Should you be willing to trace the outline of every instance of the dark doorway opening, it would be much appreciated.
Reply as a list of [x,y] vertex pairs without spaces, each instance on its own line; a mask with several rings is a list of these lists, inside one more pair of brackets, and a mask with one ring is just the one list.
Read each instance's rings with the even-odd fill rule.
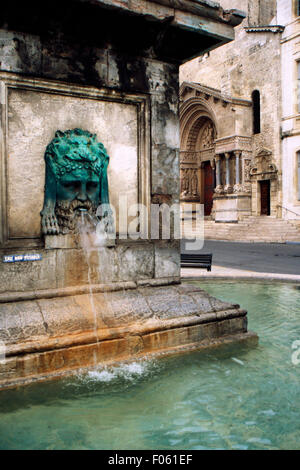
[[204,181],[204,215],[206,216],[210,216],[212,211],[213,203],[213,197],[215,185],[215,181],[214,170],[212,169],[210,161],[208,161],[203,163]]
[[270,216],[271,211],[270,202],[270,180],[260,181],[261,204],[261,215]]

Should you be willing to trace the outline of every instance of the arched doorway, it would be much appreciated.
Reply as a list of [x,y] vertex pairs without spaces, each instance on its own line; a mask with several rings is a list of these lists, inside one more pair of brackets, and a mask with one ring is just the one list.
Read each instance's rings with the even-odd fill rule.
[[201,173],[202,189],[201,201],[204,205],[204,216],[210,216],[213,208],[213,198],[215,186],[214,149],[216,134],[215,126],[212,120],[208,118],[206,118],[199,132],[196,145],[200,150]]
[[181,147],[181,202],[196,202],[204,204],[204,212],[205,216],[210,216],[213,208],[213,199],[215,184],[215,164],[214,166],[215,150],[216,128],[213,121],[207,112],[199,112],[199,107],[196,107],[187,122],[182,134]]
[[212,211],[213,205],[213,198],[215,186],[215,173],[210,161],[205,161],[207,162],[203,162],[202,166],[203,178],[203,191],[204,195],[203,199],[204,209],[204,215],[206,216],[210,216]]

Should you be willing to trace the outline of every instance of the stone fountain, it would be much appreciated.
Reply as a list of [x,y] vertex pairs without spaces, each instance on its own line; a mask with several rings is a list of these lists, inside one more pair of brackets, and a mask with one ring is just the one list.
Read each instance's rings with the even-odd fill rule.
[[[255,340],[256,336],[247,330],[247,312],[239,307],[216,300],[197,287],[180,283],[180,243],[172,231],[167,239],[152,238],[151,204],[171,206],[179,202],[179,156],[178,69],[182,62],[234,39],[234,28],[245,16],[237,10],[224,11],[215,2],[200,0],[131,0],[53,1],[38,6],[29,1],[16,8],[14,0],[3,7],[0,36],[1,136],[0,176],[1,180],[0,209],[1,214],[0,237],[1,264],[0,283],[0,387],[7,387],[66,374],[83,367],[159,353],[164,354],[234,342]],[[129,237],[124,228],[124,215],[129,207],[144,207],[144,214],[136,224],[133,213],[129,213],[129,226],[136,226],[135,236]],[[84,230],[94,223],[94,229]]]

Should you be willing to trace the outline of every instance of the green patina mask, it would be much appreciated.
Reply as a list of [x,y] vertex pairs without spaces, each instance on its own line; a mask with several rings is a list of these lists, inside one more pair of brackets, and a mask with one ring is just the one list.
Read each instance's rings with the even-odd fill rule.
[[109,203],[107,172],[109,157],[102,143],[98,142],[96,135],[81,129],[63,131],[57,131],[54,138],[47,147],[45,152],[46,172],[45,197],[42,213],[42,229],[44,234],[68,233],[75,230],[81,210],[94,216],[99,205]]
[[57,130],[55,137],[47,147],[45,155],[46,162],[51,168],[57,179],[59,179],[64,175],[74,170],[86,169],[90,170],[100,177],[104,168],[107,168],[109,158],[103,144],[98,142],[96,135],[80,129],[75,129],[62,132]]

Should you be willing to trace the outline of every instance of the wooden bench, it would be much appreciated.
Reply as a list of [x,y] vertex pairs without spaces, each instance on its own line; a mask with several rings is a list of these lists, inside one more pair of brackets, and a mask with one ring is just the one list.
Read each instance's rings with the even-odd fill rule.
[[208,270],[206,271],[211,271],[212,259],[212,254],[189,254],[183,253],[185,254],[181,254],[181,267],[205,268]]

